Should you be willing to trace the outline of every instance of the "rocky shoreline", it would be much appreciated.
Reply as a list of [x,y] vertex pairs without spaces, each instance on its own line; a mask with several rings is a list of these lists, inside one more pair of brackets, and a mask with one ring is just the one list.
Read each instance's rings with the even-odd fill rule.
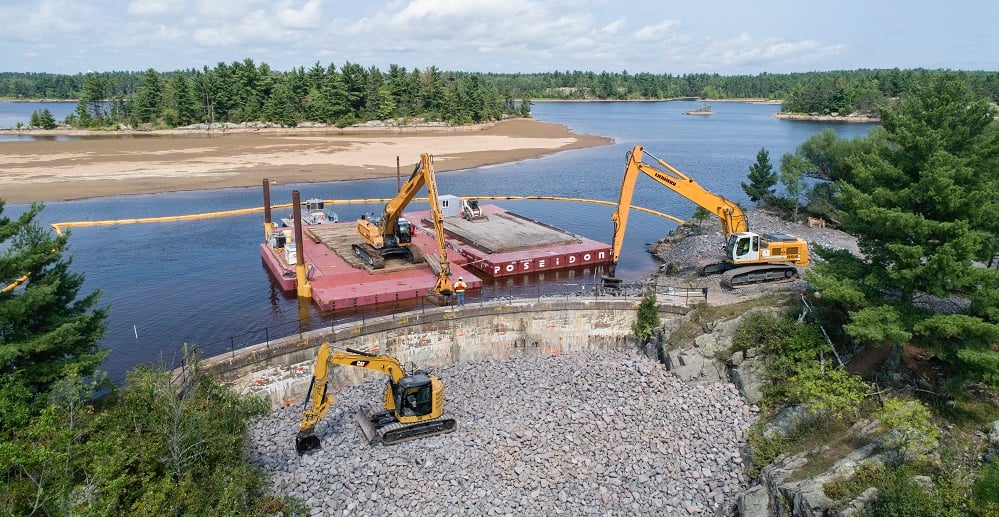
[[777,113],[772,116],[782,120],[805,121],[838,122],[853,123],[879,123],[882,121],[877,116],[869,114],[851,114],[847,115],[833,114],[824,115],[818,114],[790,113]]

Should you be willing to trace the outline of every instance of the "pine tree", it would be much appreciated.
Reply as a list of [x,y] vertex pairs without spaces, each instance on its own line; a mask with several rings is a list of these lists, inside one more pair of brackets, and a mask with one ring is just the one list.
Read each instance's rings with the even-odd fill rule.
[[784,187],[793,210],[792,220],[797,220],[798,212],[802,195],[808,187],[805,178],[810,164],[800,155],[792,153],[783,154],[781,161],[780,181]]
[[100,127],[105,121],[106,110],[105,101],[107,97],[105,81],[100,74],[92,73],[85,76],[83,88],[80,94],[80,98],[76,110],[78,117],[79,124],[84,127]]
[[140,83],[136,95],[133,97],[131,110],[138,122],[143,123],[154,122],[159,116],[161,112],[162,88],[162,83],[158,72],[150,67],[140,78]]
[[48,130],[53,129],[58,126],[54,117],[50,110],[46,108],[41,111],[39,115],[39,124],[41,128]]
[[[999,352],[993,347],[999,338],[999,271],[975,265],[996,254],[999,236],[999,124],[994,120],[995,110],[982,100],[976,100],[954,73],[937,75],[929,85],[904,98],[897,108],[882,111],[883,129],[875,130],[875,147],[849,157],[854,170],[840,182],[844,229],[857,236],[862,259],[847,254],[818,249],[824,260],[808,275],[814,286],[823,293],[823,301],[851,339],[872,344],[901,344],[911,338],[923,345],[935,347],[938,354],[967,374],[999,385]],[[929,295],[942,299],[958,296],[972,303],[965,310],[941,312],[927,310],[915,302]]]
[[751,201],[758,204],[767,202],[774,194],[773,188],[776,184],[778,180],[777,174],[773,169],[769,156],[769,152],[765,148],[761,148],[757,154],[757,159],[756,163],[750,166],[748,175],[749,183],[741,183],[742,190],[749,196]]
[[[0,374],[11,374],[37,392],[44,392],[54,382],[73,372],[84,376],[93,374],[108,352],[98,347],[98,341],[104,336],[108,308],[96,308],[100,295],[99,290],[78,299],[85,276],[70,271],[71,259],[63,257],[68,241],[68,234],[55,236],[41,228],[36,219],[43,206],[36,203],[16,220],[0,216],[0,249],[6,250],[0,255],[0,368]],[[4,204],[0,199],[0,215]]]
[[632,330],[639,339],[645,343],[653,333],[654,329],[661,325],[661,320],[659,316],[658,309],[657,299],[654,293],[645,296],[640,303],[636,315],[636,319],[632,324]]

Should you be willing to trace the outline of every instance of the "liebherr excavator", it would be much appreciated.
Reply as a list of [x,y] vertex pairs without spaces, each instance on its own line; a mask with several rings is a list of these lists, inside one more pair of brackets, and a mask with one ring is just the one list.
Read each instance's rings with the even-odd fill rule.
[[363,260],[376,269],[384,267],[384,257],[399,255],[406,257],[408,261],[413,262],[413,255],[411,247],[413,228],[412,224],[401,216],[402,212],[423,186],[427,187],[429,204],[438,247],[438,280],[430,293],[449,296],[453,293],[443,225],[443,215],[440,208],[431,154],[423,153],[411,176],[402,187],[396,196],[386,204],[383,214],[379,217],[362,216],[357,222],[358,233],[366,242],[352,245],[353,252]]
[[436,376],[419,370],[408,375],[398,361],[392,357],[368,353],[348,348],[332,351],[329,343],[322,343],[317,354],[314,372],[305,402],[299,432],[296,438],[296,450],[300,454],[312,451],[321,447],[321,442],[315,431],[316,425],[327,413],[335,399],[328,391],[329,365],[346,365],[380,372],[390,376],[385,389],[383,410],[370,410],[363,405],[354,416],[370,444],[380,443],[388,445],[410,440],[454,432],[458,423],[453,419],[444,417],[444,385]]
[[[614,275],[623,241],[635,183],[639,172],[644,173],[661,184],[700,206],[718,217],[725,237],[724,256],[702,260],[697,266],[698,275],[722,273],[721,285],[734,288],[753,284],[787,282],[799,277],[797,267],[807,266],[809,262],[807,242],[797,237],[782,233],[760,235],[749,231],[746,218],[741,208],[735,203],[705,189],[691,178],[668,163],[644,151],[643,146],[636,146],[628,154],[617,210],[613,213],[614,229],[612,252],[612,263],[609,274],[603,278],[605,283],[612,284],[621,282]],[[667,170],[662,170],[642,162],[645,153]]]

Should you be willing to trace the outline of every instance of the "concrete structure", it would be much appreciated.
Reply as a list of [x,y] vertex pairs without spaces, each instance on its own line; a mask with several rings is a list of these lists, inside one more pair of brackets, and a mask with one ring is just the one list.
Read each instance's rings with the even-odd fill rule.
[[[317,347],[325,341],[344,347],[395,357],[408,368],[425,368],[465,361],[476,361],[516,354],[554,354],[566,351],[620,349],[635,345],[631,324],[634,320],[639,301],[610,298],[600,301],[565,299],[491,302],[476,306],[466,306],[460,309],[436,308],[424,312],[402,313],[310,333],[303,336],[249,347],[202,361],[202,366],[239,391],[256,393],[269,399],[274,407],[302,402],[311,377]],[[383,377],[361,369],[336,367],[333,371],[333,386],[350,384]],[[687,313],[690,308],[660,304],[661,318],[668,319]]]

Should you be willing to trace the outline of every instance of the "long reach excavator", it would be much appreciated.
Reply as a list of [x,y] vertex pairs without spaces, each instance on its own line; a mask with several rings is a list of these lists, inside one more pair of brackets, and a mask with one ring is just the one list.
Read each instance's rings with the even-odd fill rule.
[[439,210],[436,186],[432,164],[432,159],[429,154],[424,153],[412,172],[411,176],[402,186],[396,196],[387,203],[381,215],[369,214],[362,216],[357,222],[357,230],[364,242],[352,245],[353,253],[376,270],[384,267],[386,257],[401,256],[411,263],[415,258],[411,247],[414,228],[411,222],[402,217],[402,213],[425,183],[430,194],[430,208]]
[[354,417],[369,443],[381,443],[386,445],[453,432],[458,427],[455,419],[444,417],[444,384],[435,376],[419,369],[408,375],[397,359],[388,356],[372,354],[348,348],[332,351],[329,343],[323,343],[318,350],[314,372],[305,402],[299,431],[296,437],[296,450],[300,454],[312,451],[321,447],[321,442],[315,431],[316,425],[326,415],[335,398],[328,390],[330,365],[341,365],[362,368],[383,373],[389,377],[384,393],[383,409],[370,410],[365,406],[360,407]]
[[[798,278],[798,268],[809,264],[808,246],[805,240],[781,232],[761,235],[749,231],[744,211],[735,203],[705,189],[694,180],[671,165],[645,151],[642,146],[635,146],[628,154],[618,205],[613,217],[614,231],[612,250],[612,262],[609,274],[603,277],[605,284],[615,284],[621,281],[614,275],[622,246],[636,180],[640,172],[717,216],[721,222],[721,228],[725,237],[724,256],[702,259],[697,266],[698,275],[722,274],[721,284],[727,287],[737,288],[753,284],[787,282]],[[665,171],[643,162],[643,155],[650,155]]]

